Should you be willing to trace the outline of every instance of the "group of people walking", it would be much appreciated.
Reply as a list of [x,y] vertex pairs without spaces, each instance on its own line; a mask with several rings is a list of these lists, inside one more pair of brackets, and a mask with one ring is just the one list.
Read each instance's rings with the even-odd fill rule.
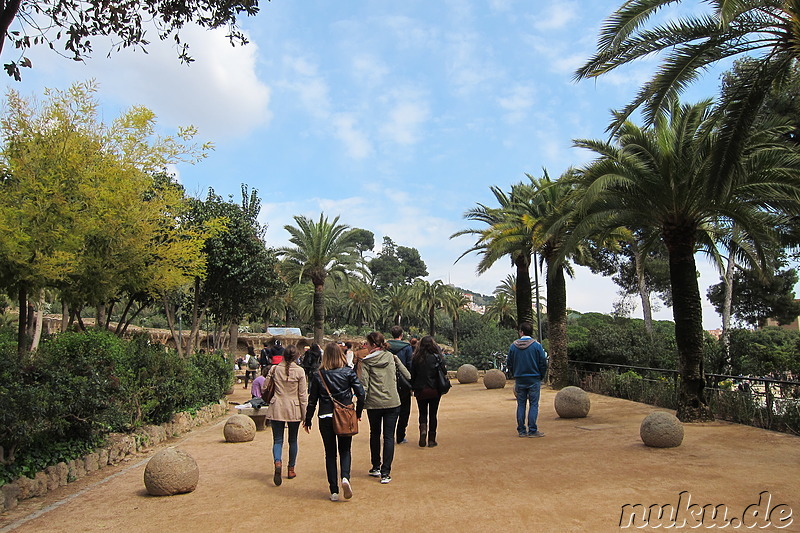
[[338,344],[330,343],[325,346],[318,369],[308,372],[297,361],[299,353],[295,346],[286,346],[281,364],[270,366],[259,385],[260,393],[274,382],[274,393],[268,407],[273,438],[274,484],[280,486],[283,479],[283,444],[288,429],[289,452],[286,479],[296,478],[295,466],[298,452],[297,438],[301,422],[306,432],[310,432],[316,419],[324,446],[327,477],[331,500],[348,499],[354,494],[351,479],[351,456],[352,436],[337,435],[334,430],[334,401],[346,405],[355,405],[356,416],[361,420],[363,411],[367,409],[371,466],[368,475],[379,478],[382,484],[390,483],[396,443],[405,443],[412,391],[419,408],[420,446],[436,447],[437,413],[441,395],[436,386],[437,374],[444,365],[440,349],[431,336],[423,337],[413,351],[410,344],[402,341],[403,329],[395,326],[392,332],[393,340],[388,343],[379,331],[367,335],[364,351],[349,361],[347,352]]

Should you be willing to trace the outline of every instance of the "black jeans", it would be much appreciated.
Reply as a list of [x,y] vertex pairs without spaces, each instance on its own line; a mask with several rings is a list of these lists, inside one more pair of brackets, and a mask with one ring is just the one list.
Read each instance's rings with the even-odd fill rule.
[[396,439],[398,443],[406,438],[406,433],[411,411],[411,405],[412,401],[411,396],[411,391],[402,391],[398,390],[401,402],[396,433]]
[[416,398],[419,412],[419,424],[428,424],[428,433],[430,440],[435,440],[437,431],[438,421],[437,415],[441,396],[436,396],[435,398],[427,399]]
[[337,436],[333,431],[333,417],[328,417],[324,418],[319,418],[319,429],[323,442],[325,453],[325,462],[328,481],[331,495],[339,493],[339,481],[340,477],[337,468],[337,450],[340,463],[341,478],[350,478],[351,462],[351,452],[352,436]]
[[256,370],[246,370],[245,374],[244,383],[244,388],[246,388],[248,384],[248,381],[253,380],[256,378],[257,372]]
[[368,409],[367,411],[370,427],[370,446],[372,469],[380,469],[381,476],[388,476],[391,472],[391,467],[394,455],[395,441],[395,432],[399,415],[400,407],[381,409]]

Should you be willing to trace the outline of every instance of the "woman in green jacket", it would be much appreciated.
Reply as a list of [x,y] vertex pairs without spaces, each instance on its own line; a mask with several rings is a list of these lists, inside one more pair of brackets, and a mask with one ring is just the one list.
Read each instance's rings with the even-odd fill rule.
[[370,426],[370,446],[372,469],[368,472],[370,476],[381,478],[381,484],[388,484],[391,480],[391,467],[394,454],[395,432],[399,415],[400,399],[397,389],[397,371],[410,380],[410,373],[394,354],[389,351],[383,335],[379,332],[373,332],[366,336],[369,353],[361,360],[361,378],[366,394],[365,405]]

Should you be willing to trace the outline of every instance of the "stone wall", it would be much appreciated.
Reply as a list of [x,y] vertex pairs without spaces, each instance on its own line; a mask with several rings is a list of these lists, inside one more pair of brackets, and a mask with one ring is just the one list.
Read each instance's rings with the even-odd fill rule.
[[224,399],[215,404],[208,405],[200,409],[193,415],[186,412],[176,413],[169,422],[156,426],[144,426],[129,434],[115,433],[109,435],[107,445],[83,457],[48,467],[31,478],[23,476],[13,482],[0,487],[0,511],[10,510],[16,507],[19,501],[39,496],[44,496],[48,492],[89,475],[108,466],[120,463],[130,455],[140,452],[146,452],[151,448],[171,438],[177,437],[228,413],[228,407]]

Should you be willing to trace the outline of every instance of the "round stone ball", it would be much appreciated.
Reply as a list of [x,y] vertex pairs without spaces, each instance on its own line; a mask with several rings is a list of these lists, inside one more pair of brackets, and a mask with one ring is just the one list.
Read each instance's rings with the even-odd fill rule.
[[652,447],[665,448],[677,447],[681,444],[684,436],[684,429],[682,424],[673,414],[662,411],[658,411],[650,414],[644,419],[640,427],[640,436],[645,445]]
[[196,461],[187,453],[172,447],[168,447],[158,452],[148,461],[144,473],[144,482],[148,494],[156,496],[167,496],[195,491],[199,480],[199,470]]
[[251,441],[255,438],[256,430],[256,424],[249,416],[241,414],[235,414],[228,419],[224,427],[224,434],[226,442],[247,442]]
[[476,383],[478,380],[478,372],[477,368],[473,365],[469,364],[462,364],[458,369],[456,373],[456,377],[459,383],[463,384],[470,383]]
[[506,384],[506,376],[501,370],[497,369],[490,369],[485,372],[483,381],[486,389],[497,389],[504,388]]
[[590,410],[590,399],[588,394],[581,388],[574,386],[569,386],[560,390],[556,395],[554,402],[555,409],[559,417],[564,418],[583,418],[587,416]]

